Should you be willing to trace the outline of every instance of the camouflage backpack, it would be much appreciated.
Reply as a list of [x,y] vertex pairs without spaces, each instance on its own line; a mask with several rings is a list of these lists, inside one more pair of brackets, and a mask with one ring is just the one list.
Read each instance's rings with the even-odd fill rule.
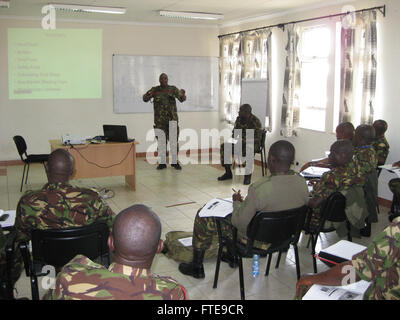
[[[193,233],[192,232],[178,231],[171,231],[166,234],[166,239],[163,244],[166,245],[168,249],[167,253],[164,253],[167,257],[179,262],[185,262],[187,263],[192,261],[193,257],[193,246],[185,246],[178,240],[186,238],[192,237]],[[214,235],[212,242],[211,247],[205,251],[205,259],[208,259],[218,255],[218,235]]]

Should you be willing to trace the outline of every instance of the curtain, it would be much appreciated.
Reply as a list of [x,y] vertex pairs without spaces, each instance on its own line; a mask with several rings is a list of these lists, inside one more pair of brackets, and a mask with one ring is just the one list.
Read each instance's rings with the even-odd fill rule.
[[[271,79],[271,35],[272,33],[270,29],[259,30],[222,37],[220,40],[220,82],[221,94],[220,99],[223,112],[222,118],[232,124],[237,117],[240,105],[241,85],[242,78],[251,79]],[[271,126],[267,124],[266,128],[271,131]],[[270,93],[269,88],[264,88]]]
[[345,16],[342,20],[341,37],[341,90],[340,103],[339,122],[351,122],[365,124],[372,124],[374,116],[376,82],[377,48],[376,10],[357,13],[351,13],[352,17],[349,23],[349,17]]
[[299,122],[299,114],[300,110],[299,105],[299,91],[301,84],[301,67],[298,56],[299,29],[293,24],[287,26],[287,32],[288,40],[286,48],[286,65],[285,69],[283,93],[282,103],[281,126],[281,135],[285,137],[290,137],[297,134],[295,130],[298,126]]
[[221,109],[222,113],[221,118],[231,124],[235,121],[240,105],[241,79],[242,67],[240,53],[240,34],[234,34],[236,35],[226,36],[220,39],[220,84],[220,93]]

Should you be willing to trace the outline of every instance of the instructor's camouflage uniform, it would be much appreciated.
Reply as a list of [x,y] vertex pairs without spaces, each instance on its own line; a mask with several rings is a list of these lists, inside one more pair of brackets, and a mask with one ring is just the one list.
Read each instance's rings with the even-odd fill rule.
[[[174,86],[167,85],[166,89],[161,86],[152,87],[151,89],[144,94],[143,99],[144,101],[148,101],[153,96],[154,112],[154,128],[162,130],[164,132],[166,139],[165,144],[168,141],[178,148],[178,144],[177,142],[179,135],[178,117],[176,103],[177,98],[180,102],[184,102],[184,96],[178,88]],[[176,141],[170,141],[169,122],[171,121],[176,121],[177,131]],[[163,149],[167,147],[159,144],[159,150],[163,155],[167,152]],[[172,150],[172,144],[171,147]]]
[[[254,129],[254,146],[250,144],[253,141],[249,141],[249,145],[247,146],[252,154],[254,160],[254,155],[255,151],[259,150],[261,145],[262,131],[261,123],[259,119],[253,114],[251,114],[247,122],[243,124],[240,120],[240,117],[237,117],[234,125],[233,138],[241,137],[242,149],[242,156],[246,156],[246,129]],[[220,153],[221,165],[230,164],[233,162],[224,163],[224,158],[225,150],[228,150],[230,147],[233,155],[235,150],[235,144],[229,144],[232,145],[227,147],[228,143],[223,143],[220,147]],[[238,130],[241,130],[241,136],[235,135]],[[250,169],[252,169],[252,164],[250,164]],[[231,157],[228,158],[231,160]]]
[[375,236],[373,240],[365,250],[353,256],[352,263],[358,276],[363,280],[371,282],[371,284],[364,295],[364,299],[368,300],[379,299],[393,299],[400,300],[400,217],[397,217],[392,223],[381,232]]
[[130,267],[130,266],[112,263],[107,270],[104,266],[95,263],[83,255],[78,255],[65,265],[56,278],[55,289],[50,289],[42,298],[46,300],[66,300],[70,299],[89,300],[186,300],[186,292],[184,288],[173,279],[169,277],[153,275],[148,269]]

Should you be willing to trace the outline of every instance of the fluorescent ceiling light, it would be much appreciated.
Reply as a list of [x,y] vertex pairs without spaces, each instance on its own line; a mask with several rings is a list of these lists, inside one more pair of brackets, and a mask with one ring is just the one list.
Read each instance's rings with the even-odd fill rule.
[[72,4],[54,4],[50,3],[49,5],[53,6],[56,10],[63,10],[77,12],[81,12],[102,13],[119,14],[123,14],[127,13],[125,8],[115,7],[93,6],[76,5]]
[[0,1],[0,8],[9,8],[10,5],[8,0],[4,1],[6,0],[2,1]]
[[174,11],[161,11],[163,10],[159,11],[160,16],[163,16],[175,18],[200,19],[207,20],[216,20],[224,18],[223,14],[209,13],[192,12]]

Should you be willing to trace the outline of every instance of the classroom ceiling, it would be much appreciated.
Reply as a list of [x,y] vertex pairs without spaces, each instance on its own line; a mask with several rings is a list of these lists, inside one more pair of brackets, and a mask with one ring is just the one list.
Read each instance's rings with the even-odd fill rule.
[[[223,26],[253,19],[257,17],[273,15],[285,12],[302,10],[302,8],[317,8],[340,3],[344,3],[344,0],[234,0],[91,0],[9,0],[9,8],[0,8],[0,16],[32,18],[40,18],[45,16],[41,12],[42,7],[50,3],[123,7],[127,9],[126,14],[120,15],[113,14],[89,13],[76,13],[60,11],[56,12],[56,19],[66,19],[110,21],[129,23],[177,24]],[[182,19],[163,17],[159,16],[159,10],[201,12],[224,14],[224,19],[217,21],[204,21],[188,19]]]

